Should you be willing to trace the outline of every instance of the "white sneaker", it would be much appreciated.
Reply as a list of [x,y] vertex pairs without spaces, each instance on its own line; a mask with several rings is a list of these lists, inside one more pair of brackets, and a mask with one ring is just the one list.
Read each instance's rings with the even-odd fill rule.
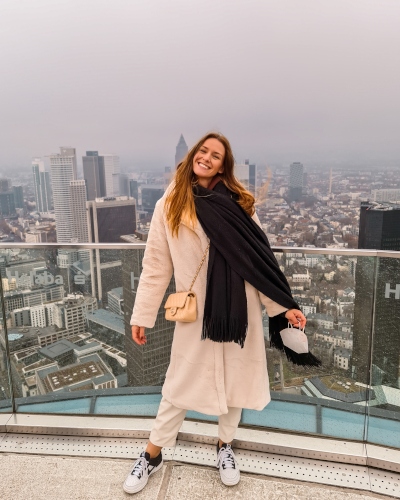
[[123,485],[124,491],[131,494],[141,491],[147,484],[149,476],[162,468],[163,465],[162,452],[155,458],[151,459],[148,452],[143,451],[132,467]]
[[217,443],[217,466],[219,469],[221,479],[223,483],[228,486],[236,485],[240,479],[240,472],[237,460],[232,449],[231,445],[224,443],[219,450],[219,443]]

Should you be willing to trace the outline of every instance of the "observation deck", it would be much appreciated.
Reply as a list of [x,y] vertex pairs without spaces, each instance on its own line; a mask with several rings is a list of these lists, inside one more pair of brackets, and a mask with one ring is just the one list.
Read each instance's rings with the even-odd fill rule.
[[[145,243],[99,245],[0,244],[0,253],[6,264],[1,268],[0,369],[0,498],[16,498],[126,498],[121,486],[130,465],[145,446],[161,399],[161,390],[169,360],[174,325],[164,320],[163,302],[154,328],[147,330],[148,345],[138,346],[131,340],[129,321],[140,276]],[[264,337],[272,401],[261,411],[244,409],[233,446],[242,472],[241,482],[231,489],[220,484],[216,462],[217,417],[188,411],[174,448],[163,450],[165,464],[162,472],[155,474],[137,498],[173,499],[196,498],[326,498],[400,497],[400,252],[283,247],[273,250],[308,320],[306,332],[311,350],[323,360],[321,368],[309,370],[293,366],[269,345],[268,318],[263,312]],[[166,294],[175,291],[172,280]],[[19,260],[24,272],[16,274]],[[60,249],[64,258],[57,259]]]

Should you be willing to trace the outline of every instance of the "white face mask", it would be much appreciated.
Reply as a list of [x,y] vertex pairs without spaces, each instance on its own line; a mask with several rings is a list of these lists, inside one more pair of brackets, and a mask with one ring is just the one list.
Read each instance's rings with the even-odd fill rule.
[[298,354],[307,353],[309,349],[308,348],[308,339],[303,330],[294,327],[289,323],[288,328],[283,329],[280,333],[282,340],[284,345]]

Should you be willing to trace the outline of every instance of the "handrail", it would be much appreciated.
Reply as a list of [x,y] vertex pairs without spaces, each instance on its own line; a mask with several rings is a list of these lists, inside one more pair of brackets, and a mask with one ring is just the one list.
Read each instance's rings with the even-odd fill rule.
[[[17,243],[0,243],[0,250],[5,249],[21,248],[26,249],[46,249],[50,248],[57,249],[68,249],[75,250],[85,249],[123,250],[146,249],[146,242],[130,243],[72,243],[68,244],[50,243],[27,243],[19,242]],[[305,254],[330,255],[357,256],[373,257],[392,258],[400,258],[400,251],[391,251],[367,249],[330,248],[287,247],[277,246],[270,247],[274,252],[281,253],[301,253]]]

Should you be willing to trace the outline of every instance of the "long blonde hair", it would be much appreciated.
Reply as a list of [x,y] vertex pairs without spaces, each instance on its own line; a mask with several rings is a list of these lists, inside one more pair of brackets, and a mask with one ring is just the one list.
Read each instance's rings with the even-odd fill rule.
[[255,199],[253,195],[243,187],[234,175],[234,158],[230,144],[227,138],[223,134],[213,132],[207,134],[198,141],[196,145],[192,147],[182,162],[178,164],[177,169],[172,181],[173,185],[166,199],[165,209],[166,213],[166,219],[170,227],[172,234],[178,235],[179,226],[183,217],[187,218],[191,225],[195,226],[197,222],[193,193],[192,191],[193,185],[197,184],[197,177],[193,170],[193,161],[196,154],[207,139],[213,138],[218,140],[225,147],[225,153],[223,165],[223,173],[218,175],[226,186],[230,190],[238,195],[238,203],[251,217],[255,211]]

